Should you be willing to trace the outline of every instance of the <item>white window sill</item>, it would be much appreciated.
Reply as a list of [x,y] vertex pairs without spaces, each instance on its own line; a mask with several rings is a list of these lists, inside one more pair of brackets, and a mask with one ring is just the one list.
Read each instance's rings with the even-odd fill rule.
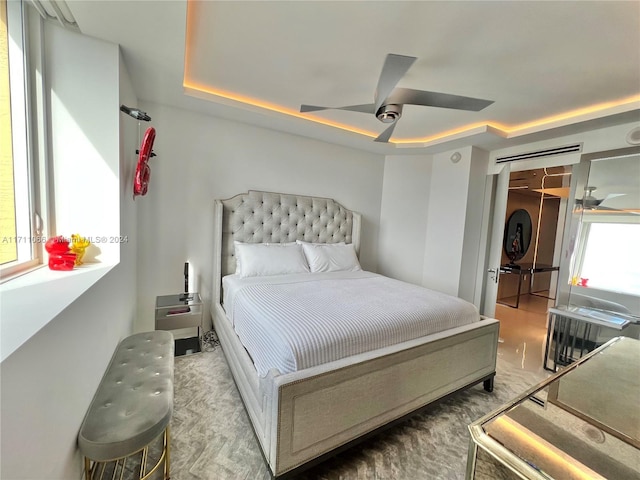
[[96,263],[83,265],[71,271],[53,271],[45,266],[34,271],[6,282],[0,286],[0,363],[4,360],[72,303],[113,268],[115,264]]
[[[640,297],[632,294],[600,289],[593,287],[584,287],[577,285],[573,285],[571,288],[570,295],[577,294],[588,299],[590,297],[616,303],[625,307],[629,310],[631,314],[638,316],[640,315]],[[568,300],[571,302],[571,295]]]

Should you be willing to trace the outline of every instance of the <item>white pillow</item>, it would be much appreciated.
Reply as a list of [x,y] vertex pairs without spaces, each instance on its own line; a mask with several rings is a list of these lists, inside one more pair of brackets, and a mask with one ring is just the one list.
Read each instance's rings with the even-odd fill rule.
[[357,257],[353,244],[321,244],[301,243],[305,255],[312,273],[321,272],[344,271],[357,271],[362,270]]
[[235,254],[236,258],[236,273],[242,278],[246,277],[274,275],[296,273],[309,273],[310,270],[301,246],[295,243],[254,243],[256,244],[234,241]]

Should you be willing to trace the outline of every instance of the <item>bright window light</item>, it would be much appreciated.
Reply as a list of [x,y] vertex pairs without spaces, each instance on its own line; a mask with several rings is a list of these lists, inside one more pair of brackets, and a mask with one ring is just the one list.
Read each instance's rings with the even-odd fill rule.
[[29,31],[27,6],[21,1],[0,0],[0,281],[4,281],[41,263],[43,225],[39,214],[46,199],[40,194],[38,177],[45,184],[44,172],[38,170],[38,156],[33,154],[33,136],[39,132],[34,124],[36,119],[41,120],[35,113],[41,101],[30,98],[30,94],[36,91],[32,81],[36,62],[31,62],[31,54],[39,55],[38,43],[34,43],[31,50],[27,49]]
[[23,38],[23,20],[21,4],[17,2],[1,2],[0,7],[0,33],[2,37],[0,44],[0,87],[2,99],[2,115],[1,128],[2,146],[0,150],[2,173],[2,213],[0,223],[2,234],[0,252],[2,264],[30,261],[32,256],[30,200],[27,143],[27,132],[25,62]]
[[0,237],[0,265],[18,260],[17,243],[9,240],[17,237],[17,232],[15,212],[13,153],[10,88],[9,57],[9,37],[7,25],[7,4],[3,1],[0,5],[0,234],[8,239],[4,242]]
[[587,236],[580,277],[587,280],[588,287],[640,296],[640,248],[640,224],[634,223],[590,223]]

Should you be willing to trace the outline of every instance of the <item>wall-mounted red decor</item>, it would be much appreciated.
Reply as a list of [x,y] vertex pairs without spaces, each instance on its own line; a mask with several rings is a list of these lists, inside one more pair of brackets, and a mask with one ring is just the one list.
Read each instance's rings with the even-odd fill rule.
[[133,189],[134,197],[140,195],[144,196],[147,192],[150,178],[150,168],[148,164],[148,160],[152,155],[152,149],[156,133],[154,127],[149,127],[146,131],[143,138],[139,152],[139,157],[135,175]]

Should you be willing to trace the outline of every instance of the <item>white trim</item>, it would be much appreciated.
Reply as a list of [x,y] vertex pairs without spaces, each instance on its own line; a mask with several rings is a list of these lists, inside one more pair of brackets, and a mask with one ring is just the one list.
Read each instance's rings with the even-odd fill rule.
[[[49,155],[48,146],[49,132],[47,126],[48,111],[45,99],[45,81],[44,28],[43,19],[30,8],[28,12],[29,46],[29,87],[31,104],[29,110],[31,116],[29,145],[32,170],[32,212],[34,217],[32,222],[34,234],[46,238],[53,236],[53,217],[50,179],[49,175]],[[40,243],[35,246],[34,256],[42,263],[45,255],[44,246]]]
[[606,223],[629,224],[636,224],[640,223],[640,214],[627,213],[623,212],[617,213],[614,212],[610,213],[582,213],[582,223]]
[[47,268],[40,268],[32,272],[13,279],[9,282],[0,285],[0,319],[0,363],[4,360],[52,320],[112,269],[116,265],[96,264],[82,266],[71,271],[53,271]]
[[584,256],[586,249],[589,232],[591,227],[590,223],[582,222],[579,227],[577,238],[578,238],[576,245],[579,247],[576,250],[575,255],[574,266],[572,270],[572,274],[569,280],[572,281],[573,277],[580,276],[584,260]]

